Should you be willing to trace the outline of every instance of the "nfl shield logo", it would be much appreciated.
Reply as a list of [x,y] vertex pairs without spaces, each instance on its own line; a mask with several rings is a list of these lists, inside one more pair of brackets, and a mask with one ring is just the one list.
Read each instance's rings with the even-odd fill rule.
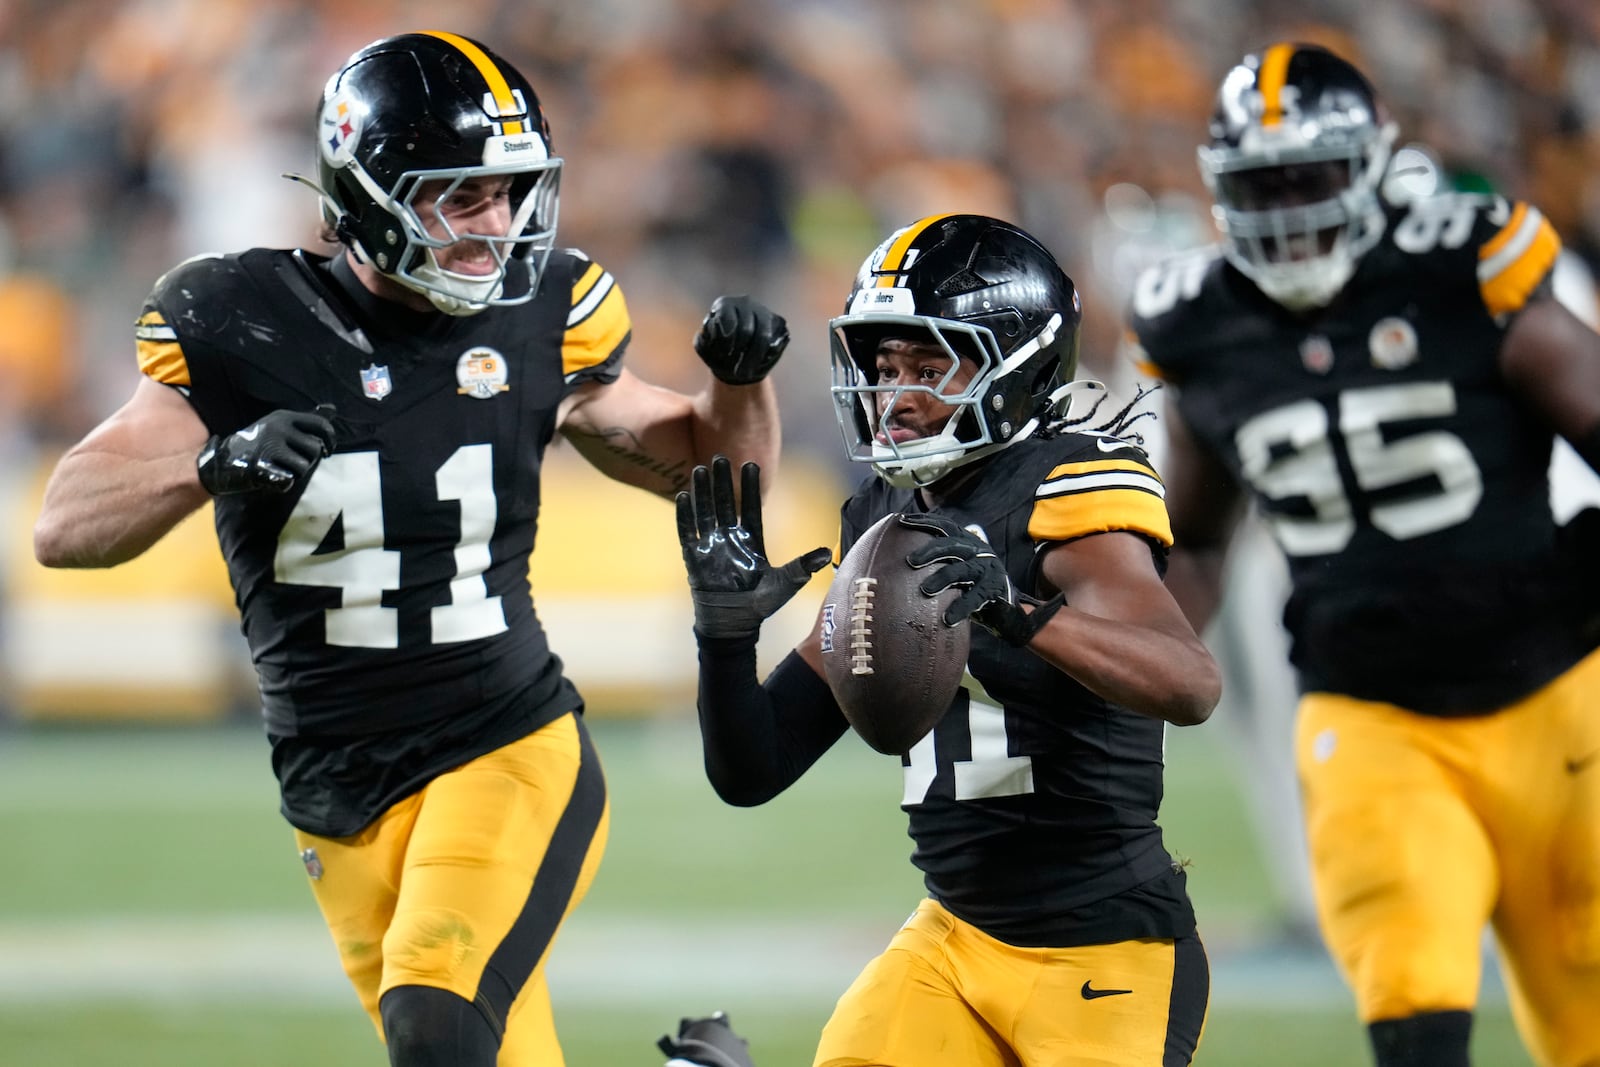
[[360,374],[364,393],[367,397],[376,400],[383,400],[392,390],[392,384],[387,365],[366,367],[360,370]]
[[1300,353],[1302,364],[1306,370],[1319,375],[1328,373],[1333,365],[1335,354],[1329,338],[1321,335],[1310,335],[1303,340],[1300,346]]
[[310,878],[314,880],[320,880],[324,873],[324,868],[315,848],[306,848],[300,852],[300,857]]

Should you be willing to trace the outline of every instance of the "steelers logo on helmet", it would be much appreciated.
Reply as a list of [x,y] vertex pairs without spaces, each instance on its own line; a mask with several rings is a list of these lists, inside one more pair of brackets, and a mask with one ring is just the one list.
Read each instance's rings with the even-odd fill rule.
[[[932,215],[893,232],[862,263],[842,315],[830,321],[833,407],[851,460],[868,463],[887,483],[899,487],[930,485],[955,469],[1031,436],[1065,395],[1076,368],[1080,314],[1075,287],[1050,254],[1032,236],[1005,221],[978,215]],[[880,381],[879,350],[903,341],[944,356],[933,359],[943,368],[941,377]],[[925,406],[935,423],[918,418],[914,436],[900,414]]]
[[353,158],[362,130],[365,117],[365,108],[362,102],[349,93],[337,92],[325,101],[319,121],[319,150],[328,164],[335,167],[345,166]]

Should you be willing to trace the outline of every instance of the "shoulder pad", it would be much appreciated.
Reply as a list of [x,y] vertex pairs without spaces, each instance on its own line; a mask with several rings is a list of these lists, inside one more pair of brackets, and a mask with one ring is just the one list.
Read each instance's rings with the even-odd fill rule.
[[1478,292],[1489,315],[1497,317],[1519,310],[1553,268],[1562,248],[1560,238],[1546,218],[1531,204],[1494,195],[1452,193],[1412,201],[1394,222],[1391,241],[1402,254],[1460,262],[1451,269],[1474,272]]
[[1145,269],[1135,280],[1128,308],[1125,353],[1141,373],[1149,377],[1167,378],[1171,376],[1170,357],[1183,348],[1185,340],[1194,336],[1193,313],[1205,303],[1204,295],[1209,287],[1216,285],[1224,264],[1220,246],[1214,244],[1170,256]]
[[1170,255],[1142,271],[1135,280],[1130,301],[1129,319],[1136,324],[1150,323],[1161,318],[1184,303],[1196,299],[1200,294],[1208,271],[1222,259],[1220,245],[1210,245]]
[[185,333],[206,332],[220,315],[224,322],[237,309],[241,287],[247,284],[247,275],[237,254],[206,253],[184,260],[158,278],[145,305],[145,312],[158,311],[169,325],[181,322]]

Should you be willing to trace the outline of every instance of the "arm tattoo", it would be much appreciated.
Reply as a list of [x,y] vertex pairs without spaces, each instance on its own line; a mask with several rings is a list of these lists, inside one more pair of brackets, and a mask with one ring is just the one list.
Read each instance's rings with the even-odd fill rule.
[[689,465],[681,459],[663,460],[648,453],[634,433],[625,427],[615,426],[577,434],[595,447],[615,457],[624,463],[657,476],[673,490],[686,489],[690,481]]

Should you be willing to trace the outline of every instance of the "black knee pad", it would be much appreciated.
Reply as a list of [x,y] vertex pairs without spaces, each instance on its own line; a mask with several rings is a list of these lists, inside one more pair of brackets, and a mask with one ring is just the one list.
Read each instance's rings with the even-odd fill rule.
[[1368,1028],[1377,1067],[1470,1067],[1469,1050],[1472,1015],[1469,1011],[1447,1011],[1421,1014],[1400,1019],[1381,1020],[1370,1024]]
[[384,994],[380,1002],[380,1012],[392,1067],[495,1067],[502,1031],[475,1004],[447,990],[423,986],[397,986]]

